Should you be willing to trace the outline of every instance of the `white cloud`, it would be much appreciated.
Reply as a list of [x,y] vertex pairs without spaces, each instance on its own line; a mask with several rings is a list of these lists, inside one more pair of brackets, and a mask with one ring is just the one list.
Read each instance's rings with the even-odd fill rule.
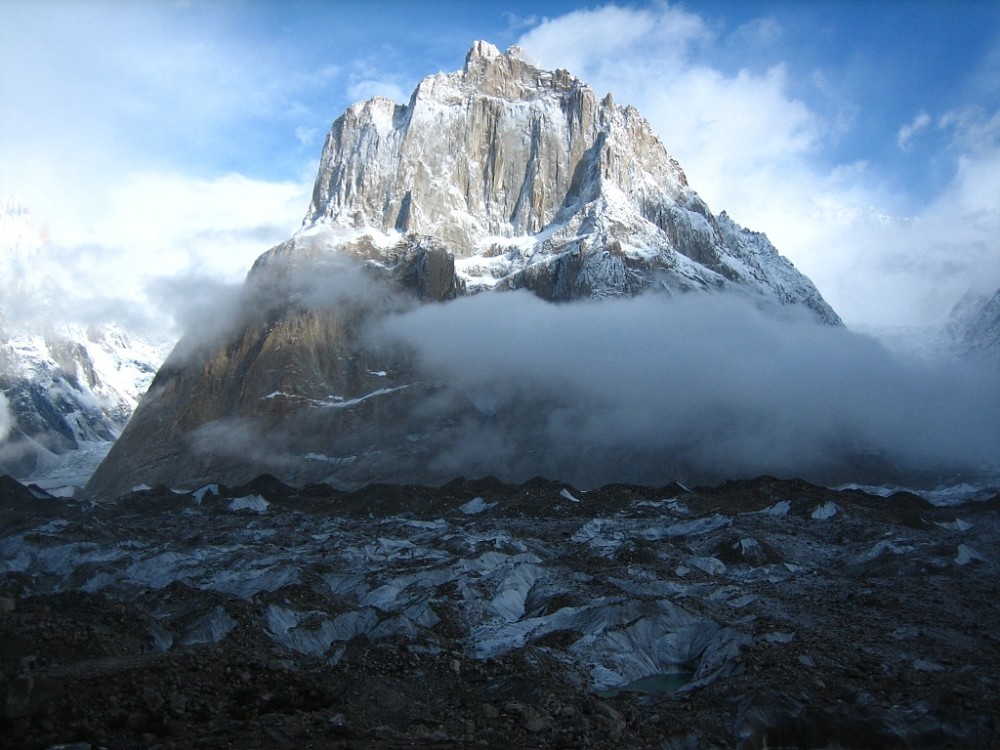
[[858,310],[871,320],[878,317],[887,289],[895,293],[896,325],[923,319],[940,323],[960,297],[970,290],[983,294],[1000,288],[1000,111],[991,115],[978,110],[964,110],[939,117],[939,124],[953,129],[950,147],[956,161],[955,173],[926,207],[909,220],[886,220],[877,216],[856,220],[828,239],[828,246],[840,246],[840,257],[849,260],[855,276],[844,278]]
[[645,75],[659,67],[669,76],[673,69],[686,58],[690,47],[712,41],[713,35],[700,17],[679,8],[664,5],[654,9],[621,8],[610,5],[594,10],[578,10],[554,19],[547,19],[519,39],[518,44],[533,54],[543,68],[564,68],[595,86],[601,94],[612,90],[616,96],[627,96],[634,85],[643,86],[642,81],[629,81],[633,75]]
[[5,441],[11,430],[16,424],[14,417],[9,408],[9,403],[5,394],[0,391],[0,442]]
[[773,44],[782,38],[784,32],[779,22],[773,17],[753,19],[739,26],[733,33],[728,41],[731,46],[765,46]]
[[[319,126],[299,97],[332,84],[340,73],[335,65],[302,66],[264,45],[247,43],[229,31],[225,12],[153,3],[82,3],[54,2],[5,4],[0,29],[0,195],[15,194],[50,222],[58,243],[130,246],[135,252],[150,254],[200,232],[247,230],[276,223],[294,228],[299,221],[288,219],[288,193],[300,190],[279,179],[240,177],[230,164],[252,165],[259,176],[274,172],[267,163],[274,149],[260,147],[261,121],[283,123],[282,133],[297,132],[302,139]],[[295,211],[305,212],[307,198]]]
[[610,481],[661,482],[676,478],[707,481],[766,473],[830,482],[855,480],[869,468],[902,472],[907,477],[996,465],[1000,442],[1000,403],[995,398],[998,374],[957,362],[926,362],[894,356],[872,339],[837,327],[817,326],[810,319],[779,318],[739,297],[701,294],[669,299],[659,295],[557,306],[519,292],[500,295],[477,295],[441,305],[425,305],[387,320],[386,330],[419,349],[425,363],[449,388],[423,406],[430,422],[455,403],[490,404],[491,419],[466,420],[451,448],[434,458],[443,475],[493,473],[522,479],[547,471],[588,487]]
[[[98,323],[117,320],[158,335],[171,332],[174,325],[192,322],[182,309],[191,305],[181,298],[186,294],[207,293],[204,283],[227,285],[241,282],[256,258],[268,248],[288,238],[298,226],[309,195],[309,182],[268,182],[231,174],[212,179],[199,179],[176,173],[137,172],[124,175],[101,196],[102,210],[79,223],[59,221],[47,242],[33,255],[30,284],[41,291],[35,300],[37,309],[19,310],[21,317]],[[167,285],[170,279],[185,279],[183,284]],[[168,289],[177,299],[169,300],[164,290]]]
[[319,132],[319,128],[309,128],[300,126],[295,129],[295,137],[303,146],[310,146],[316,143]]
[[296,230],[307,205],[314,169],[277,179],[238,173],[231,164],[253,169],[257,175],[289,172],[288,161],[279,172],[270,164],[269,131],[294,132],[301,143],[314,140],[320,126],[303,99],[336,83],[341,71],[336,65],[304,65],[264,45],[248,43],[231,32],[224,11],[149,3],[79,3],[56,2],[5,4],[0,24],[0,195],[17,194],[47,228],[51,237],[33,270],[40,289],[49,289],[46,314],[96,322],[114,317],[145,325],[170,324],[154,320],[159,308],[150,306],[149,286],[160,288],[165,277],[212,278],[221,283],[240,282],[258,255]]
[[961,150],[979,153],[995,150],[1000,142],[1000,109],[994,112],[990,112],[980,107],[971,106],[961,109],[948,111],[939,118],[939,127],[952,130],[955,147]]
[[905,151],[910,148],[910,142],[914,136],[924,130],[932,124],[932,117],[925,111],[921,111],[910,123],[901,127],[898,133],[897,140],[898,146]]
[[329,83],[338,78],[341,72],[340,66],[331,64],[327,64],[314,71],[308,71],[296,74],[295,88],[322,86]]
[[[525,34],[519,42],[547,67],[565,67],[589,83],[600,95],[611,90],[618,102],[636,105],[684,168],[692,185],[716,212],[725,209],[741,224],[767,233],[778,249],[806,273],[849,324],[892,325],[938,323],[966,288],[981,283],[984,272],[1000,283],[992,269],[1000,268],[1000,202],[989,203],[996,187],[996,117],[955,112],[944,124],[957,130],[949,156],[958,166],[953,180],[915,216],[896,217],[899,207],[914,203],[905,186],[889,187],[873,167],[863,162],[829,166],[829,143],[858,126],[863,112],[846,104],[827,118],[794,96],[787,63],[778,62],[758,73],[748,68],[732,73],[704,62],[725,45],[731,56],[733,37],[715,35],[700,16],[666,4],[646,9],[608,7],[579,11],[546,21]],[[735,30],[738,38],[757,31],[760,40],[778,40],[778,30],[763,18]],[[897,134],[903,147],[933,122],[923,111]],[[799,81],[824,82],[837,75],[821,71],[797,71]]]
[[353,101],[360,101],[369,99],[376,96],[384,97],[399,103],[407,101],[409,97],[398,84],[390,80],[370,78],[363,78],[350,84],[347,91],[349,98]]
[[506,12],[502,14],[507,22],[509,29],[516,30],[531,28],[537,25],[541,20],[537,15],[521,16],[515,13],[510,12]]

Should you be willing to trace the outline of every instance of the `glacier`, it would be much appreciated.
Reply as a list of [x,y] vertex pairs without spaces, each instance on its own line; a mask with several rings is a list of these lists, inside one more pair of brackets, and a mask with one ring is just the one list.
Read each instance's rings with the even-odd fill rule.
[[[139,731],[180,742],[230,713],[219,733],[260,727],[291,711],[301,732],[322,732],[331,720],[373,740],[386,724],[410,737],[428,717],[451,739],[532,745],[556,742],[582,715],[628,716],[611,727],[593,719],[582,725],[591,745],[613,747],[624,737],[643,747],[691,734],[701,743],[749,748],[785,744],[853,745],[858,732],[884,746],[988,746],[997,740],[989,700],[996,682],[989,610],[997,567],[998,497],[941,507],[904,492],[888,498],[764,478],[709,488],[610,486],[588,491],[540,479],[520,485],[459,479],[442,488],[381,485],[346,494],[318,484],[294,489],[264,476],[244,486],[141,490],[110,503],[55,499],[7,480],[0,481],[0,643],[31,637],[38,658],[20,664],[0,645],[0,688],[7,688],[6,726],[18,736],[29,736],[50,700],[60,706],[68,726],[81,709],[77,696],[113,694],[86,708],[88,720],[118,739]],[[146,691],[184,697],[190,709],[165,712],[160,725],[118,721],[119,715],[162,716]],[[282,708],[264,704],[291,683],[309,686]],[[497,707],[497,723],[475,723],[483,704]],[[258,715],[238,713],[244,700],[262,704]],[[58,622],[77,650],[69,650],[53,627]],[[200,683],[212,683],[209,703]]]

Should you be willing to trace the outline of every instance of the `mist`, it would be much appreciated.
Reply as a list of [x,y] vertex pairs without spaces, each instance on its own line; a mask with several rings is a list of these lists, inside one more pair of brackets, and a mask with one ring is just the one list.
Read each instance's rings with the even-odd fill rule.
[[164,279],[151,289],[156,304],[179,325],[184,333],[171,356],[172,363],[188,365],[213,354],[245,329],[267,324],[290,313],[336,310],[357,319],[359,324],[413,308],[417,303],[410,295],[402,294],[389,278],[346,253],[329,252],[327,235],[296,238],[291,251],[280,245],[261,256],[243,284],[216,282],[199,277]]
[[808,313],[733,294],[647,295],[636,298],[553,305],[526,293],[481,294],[438,305],[427,305],[387,318],[381,334],[416,348],[423,369],[447,386],[424,409],[430,417],[463,403],[474,408],[477,416],[460,422],[458,436],[434,461],[438,472],[514,474],[567,473],[583,484],[613,481],[711,481],[767,474],[831,483],[872,479],[918,482],[951,481],[960,473],[996,471],[1000,462],[1000,373],[980,363],[946,358],[931,361],[890,353],[875,339],[841,328],[818,325]]
[[16,423],[9,409],[9,403],[5,394],[0,391],[0,442],[5,440]]

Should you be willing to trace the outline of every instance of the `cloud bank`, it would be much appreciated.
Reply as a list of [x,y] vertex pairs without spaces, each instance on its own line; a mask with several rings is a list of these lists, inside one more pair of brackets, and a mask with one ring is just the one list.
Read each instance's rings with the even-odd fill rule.
[[82,232],[51,231],[44,219],[32,218],[29,262],[19,263],[17,282],[23,292],[14,304],[6,304],[9,325],[28,324],[36,327],[54,323],[121,324],[133,331],[169,341],[189,326],[203,324],[207,298],[226,294],[225,287],[241,283],[254,260],[266,249],[286,239],[300,220],[301,206],[307,203],[306,190],[297,183],[270,183],[232,174],[213,179],[193,179],[182,175],[148,172],[131,174],[108,195],[103,209]]
[[518,474],[544,473],[588,485],[614,481],[711,481],[763,474],[808,478],[822,482],[855,481],[862,477],[926,482],[961,471],[995,469],[1000,451],[1000,373],[977,369],[968,363],[908,360],[891,354],[873,339],[839,328],[821,326],[784,308],[772,309],[730,294],[692,294],[673,299],[653,294],[634,299],[554,305],[522,293],[480,295],[440,305],[427,305],[387,320],[386,332],[416,348],[424,366],[448,386],[440,403],[427,405],[428,414],[446,410],[445,398],[473,406],[478,416],[465,422],[465,433],[436,460],[441,472]]
[[[646,117],[714,211],[726,210],[740,223],[765,233],[811,279],[846,322],[880,326],[941,324],[955,302],[971,287],[983,292],[1000,287],[1000,113],[995,104],[999,89],[996,72],[981,72],[968,101],[994,102],[992,106],[954,105],[934,112],[930,103],[917,107],[880,142],[870,137],[865,149],[874,156],[891,151],[927,160],[919,184],[943,183],[929,199],[916,200],[911,183],[889,182],[876,163],[859,159],[838,163],[830,157],[846,137],[858,138],[861,116],[870,115],[846,93],[852,71],[795,68],[794,47],[781,45],[788,36],[775,18],[757,18],[730,30],[682,7],[664,4],[645,8],[608,6],[576,11],[540,22],[518,40],[544,67],[565,67],[601,93],[612,91],[617,102],[633,104]],[[941,149],[930,155],[912,147],[930,134]],[[865,86],[892,89],[892,80],[867,75]]]
[[56,1],[44,3],[9,2],[0,13],[0,162],[6,165],[0,178],[0,199],[14,194],[35,214],[45,237],[30,272],[45,300],[23,314],[71,322],[120,322],[171,337],[179,333],[172,319],[178,300],[164,307],[156,290],[167,278],[240,282],[256,256],[294,231],[308,203],[316,146],[303,146],[290,165],[274,168],[270,139],[281,139],[283,154],[296,153],[295,125],[308,120],[298,99],[305,91],[319,96],[338,75],[329,65],[315,67],[234,34],[225,9],[145,3],[73,3]]

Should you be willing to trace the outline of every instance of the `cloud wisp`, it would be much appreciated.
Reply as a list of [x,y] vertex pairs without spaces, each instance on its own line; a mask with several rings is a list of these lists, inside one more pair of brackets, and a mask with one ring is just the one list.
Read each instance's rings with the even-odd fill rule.
[[0,391],[0,444],[4,441],[16,425],[16,420],[10,410],[8,400],[5,394]]

